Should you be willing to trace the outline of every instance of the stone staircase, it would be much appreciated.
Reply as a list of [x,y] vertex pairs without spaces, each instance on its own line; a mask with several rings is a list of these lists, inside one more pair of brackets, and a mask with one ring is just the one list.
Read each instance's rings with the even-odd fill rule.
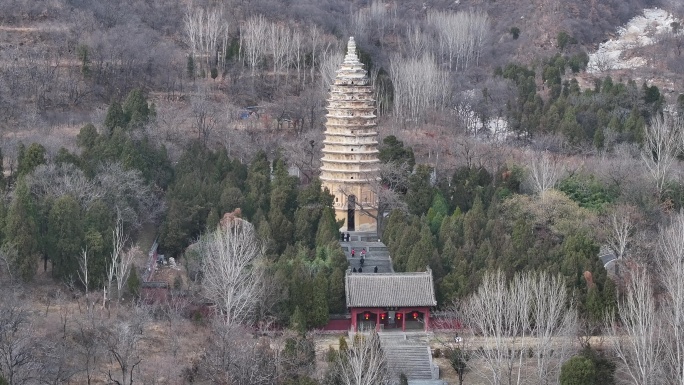
[[381,344],[385,352],[389,369],[393,376],[398,378],[403,372],[409,380],[430,380],[435,379],[430,348],[427,343],[415,338],[407,339],[406,334],[402,333],[395,334],[391,333],[380,333]]
[[[367,253],[364,259],[364,264],[362,268],[364,273],[374,273],[377,266],[377,273],[390,273],[394,272],[388,248],[383,243],[378,241],[375,233],[367,233],[350,233],[350,242],[345,241],[340,243],[349,263],[349,270],[355,269],[359,270],[360,264],[361,249],[366,249]],[[352,247],[356,250],[356,255],[352,259],[351,254]]]

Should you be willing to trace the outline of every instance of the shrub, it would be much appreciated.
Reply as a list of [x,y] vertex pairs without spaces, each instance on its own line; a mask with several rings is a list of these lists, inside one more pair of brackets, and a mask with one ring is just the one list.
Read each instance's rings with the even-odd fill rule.
[[560,385],[590,385],[596,383],[596,369],[594,363],[588,358],[581,355],[573,357],[562,365],[560,376]]
[[180,290],[182,289],[183,281],[181,277],[179,276],[175,276],[173,284],[173,288],[176,290]]

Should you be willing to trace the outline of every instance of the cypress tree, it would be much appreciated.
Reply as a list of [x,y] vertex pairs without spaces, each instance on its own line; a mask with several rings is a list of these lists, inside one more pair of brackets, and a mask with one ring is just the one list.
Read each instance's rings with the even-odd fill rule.
[[302,335],[306,333],[306,318],[301,310],[299,306],[297,306],[294,311],[290,319],[290,329],[295,331]]
[[592,360],[582,355],[578,355],[573,357],[563,364],[562,366],[559,380],[561,385],[591,385],[597,383],[597,378],[596,368]]
[[329,319],[328,294],[328,282],[325,271],[321,269],[314,280],[313,291],[312,311],[309,315],[309,326],[314,327],[322,327],[326,325]]
[[125,115],[123,109],[121,105],[118,101],[113,101],[108,108],[105,119],[104,123],[104,127],[108,136],[112,136],[111,135],[116,127],[125,128],[127,124]]
[[330,313],[337,314],[343,314],[346,310],[345,293],[344,270],[340,268],[335,268],[329,278],[328,293],[328,306]]
[[307,248],[315,248],[315,236],[322,210],[320,207],[299,207],[295,213],[295,223],[294,221],[295,232],[294,236],[295,242],[302,242]]
[[53,276],[60,279],[67,279],[75,274],[78,269],[78,257],[82,246],[83,236],[83,228],[81,220],[81,209],[79,204],[73,196],[69,195],[65,195],[56,199],[49,212],[47,235],[49,248],[48,253],[53,263]]
[[428,226],[423,226],[420,235],[420,239],[412,248],[406,264],[406,271],[425,271],[429,261],[433,255],[434,247],[433,237]]
[[270,199],[270,167],[265,153],[260,151],[250,165],[247,176],[246,185],[247,194],[246,197],[246,205],[245,214],[246,218],[251,219],[256,215],[257,211],[261,210],[267,213]]
[[332,241],[338,240],[339,236],[339,229],[337,224],[335,218],[333,210],[329,207],[325,207],[323,210],[317,231],[316,236],[316,246],[323,246],[328,244]]
[[427,212],[433,200],[433,197],[435,190],[432,186],[430,181],[432,169],[425,165],[418,165],[416,172],[409,177],[409,184],[408,191],[406,195],[406,200],[410,213],[417,215],[422,215]]
[[149,108],[146,97],[144,95],[141,89],[136,88],[129,93],[123,106],[123,111],[128,127],[138,127],[147,122],[149,117]]
[[19,176],[27,175],[34,171],[39,165],[47,163],[45,157],[46,151],[44,147],[37,143],[32,143],[29,147],[24,150],[22,145],[20,148],[17,169]]
[[5,243],[15,247],[16,253],[12,258],[12,267],[21,277],[24,281],[29,281],[34,277],[39,249],[38,240],[38,226],[36,220],[36,211],[35,204],[32,200],[29,189],[24,179],[20,178],[14,193],[14,198],[8,212],[6,221],[5,234]]

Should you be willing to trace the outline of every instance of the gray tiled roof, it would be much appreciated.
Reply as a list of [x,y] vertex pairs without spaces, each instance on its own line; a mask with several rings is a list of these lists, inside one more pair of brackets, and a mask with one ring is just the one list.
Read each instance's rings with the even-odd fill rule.
[[347,307],[383,307],[416,306],[436,306],[434,288],[431,271],[414,273],[347,273],[345,284]]

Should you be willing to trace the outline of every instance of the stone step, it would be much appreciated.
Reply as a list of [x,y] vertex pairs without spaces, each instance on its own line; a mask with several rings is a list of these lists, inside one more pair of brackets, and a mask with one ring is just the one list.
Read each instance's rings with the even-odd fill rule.
[[404,340],[403,335],[397,336],[393,336],[381,335],[381,342],[387,358],[388,366],[389,370],[397,377],[402,373],[409,379],[422,379],[427,380],[432,379],[432,373],[430,351],[428,346]]
[[[378,273],[389,273],[393,272],[392,267],[389,261],[378,261],[372,262],[366,261],[362,268],[364,273],[370,273],[374,272],[374,267],[377,266],[378,268]],[[355,268],[358,270],[360,266],[359,260],[349,260],[350,266],[349,264],[349,269]]]

